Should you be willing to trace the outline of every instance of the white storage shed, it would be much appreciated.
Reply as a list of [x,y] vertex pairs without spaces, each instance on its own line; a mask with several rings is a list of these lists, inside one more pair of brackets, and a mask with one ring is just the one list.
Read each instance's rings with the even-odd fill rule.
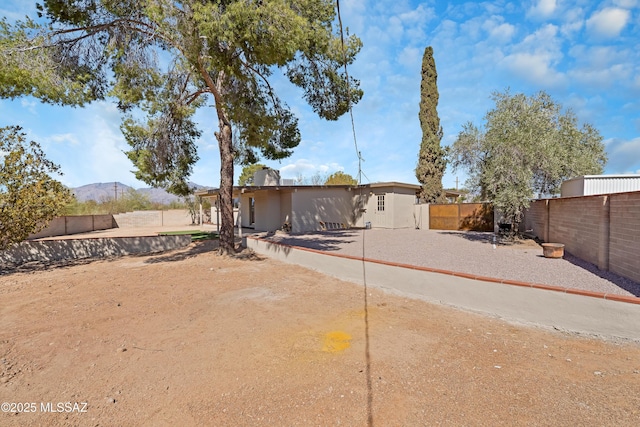
[[565,181],[561,185],[561,197],[572,197],[629,192],[636,191],[640,191],[640,174],[624,174],[622,175],[587,175],[578,177]]

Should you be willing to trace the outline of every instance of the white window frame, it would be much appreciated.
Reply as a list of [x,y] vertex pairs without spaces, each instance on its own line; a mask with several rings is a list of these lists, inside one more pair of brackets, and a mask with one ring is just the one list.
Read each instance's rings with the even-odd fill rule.
[[378,193],[377,198],[376,212],[384,212],[385,210],[385,194],[379,194]]

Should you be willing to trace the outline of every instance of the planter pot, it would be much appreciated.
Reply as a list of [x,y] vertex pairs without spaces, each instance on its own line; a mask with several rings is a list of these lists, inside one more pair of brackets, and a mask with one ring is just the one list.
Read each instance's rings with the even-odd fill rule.
[[564,254],[564,244],[556,243],[543,243],[542,245],[543,249],[543,253],[544,257],[549,258],[562,258]]

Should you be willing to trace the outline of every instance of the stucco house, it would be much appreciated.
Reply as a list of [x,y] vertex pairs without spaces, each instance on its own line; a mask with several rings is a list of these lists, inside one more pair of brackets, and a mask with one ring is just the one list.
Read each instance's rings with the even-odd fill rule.
[[[407,228],[415,226],[414,209],[416,202],[416,193],[420,189],[419,185],[395,182],[387,182],[358,185],[281,185],[277,171],[267,170],[256,173],[253,185],[233,188],[233,197],[239,201],[237,222],[244,228],[252,228],[258,231],[273,231],[285,229],[295,233],[355,227],[394,228]],[[196,191],[197,196],[210,199],[212,206],[216,206],[219,189]]]

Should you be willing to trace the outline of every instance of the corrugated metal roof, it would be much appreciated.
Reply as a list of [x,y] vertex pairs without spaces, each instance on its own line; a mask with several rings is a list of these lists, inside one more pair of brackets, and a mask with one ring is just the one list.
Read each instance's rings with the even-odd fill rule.
[[561,188],[561,197],[567,197],[584,196],[593,195],[619,193],[623,192],[640,191],[640,174],[618,174],[616,175],[587,175],[571,179],[563,182]]

